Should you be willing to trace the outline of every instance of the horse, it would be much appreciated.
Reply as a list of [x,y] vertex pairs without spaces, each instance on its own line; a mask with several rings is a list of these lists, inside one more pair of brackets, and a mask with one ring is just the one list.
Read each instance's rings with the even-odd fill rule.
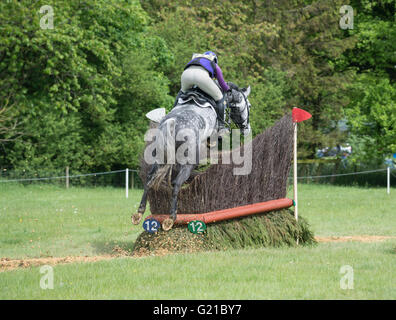
[[[158,190],[160,186],[167,176],[172,192],[170,218],[166,219],[162,224],[162,229],[166,231],[171,229],[177,217],[177,208],[178,194],[181,187],[188,179],[193,171],[199,163],[200,153],[200,148],[206,147],[206,142],[211,135],[217,132],[217,114],[212,104],[208,102],[202,103],[202,100],[196,99],[196,95],[187,93],[184,97],[179,98],[174,108],[165,116],[160,121],[158,128],[158,147],[155,151],[156,155],[163,155],[165,159],[164,164],[156,160],[149,168],[144,186],[144,190],[138,210],[136,214],[132,215],[132,220],[133,224],[138,224],[141,220],[146,208],[148,192],[150,188]],[[230,110],[229,115],[231,119],[246,137],[250,132],[249,114],[251,106],[248,97],[251,91],[250,87],[239,89],[236,85],[232,84],[231,91],[227,94],[228,106]],[[191,139],[188,150],[190,154],[186,161],[185,152],[184,139],[188,134]],[[171,181],[172,176],[176,177]]]

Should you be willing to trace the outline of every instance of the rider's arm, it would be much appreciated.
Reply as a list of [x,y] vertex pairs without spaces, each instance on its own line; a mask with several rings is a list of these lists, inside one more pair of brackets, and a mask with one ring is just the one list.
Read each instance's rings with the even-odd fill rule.
[[230,88],[226,82],[224,80],[222,72],[219,66],[217,64],[216,66],[216,76],[219,83],[223,91],[226,92],[230,90]]

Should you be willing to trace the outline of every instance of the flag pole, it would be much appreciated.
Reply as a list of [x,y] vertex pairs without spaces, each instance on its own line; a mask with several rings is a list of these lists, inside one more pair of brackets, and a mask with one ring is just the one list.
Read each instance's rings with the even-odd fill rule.
[[295,207],[294,213],[296,221],[298,221],[298,204],[297,185],[297,122],[294,122],[294,139],[293,158],[293,176],[294,174],[293,183],[293,195]]
[[[293,157],[293,177],[294,175],[293,184],[293,188],[294,208],[294,213],[296,221],[297,223],[298,221],[298,205],[297,184],[297,122],[294,122],[294,136]],[[299,243],[299,239],[297,236],[296,242],[297,246]]]
[[[297,182],[297,123],[300,122],[304,121],[312,117],[312,115],[308,112],[302,109],[298,108],[293,108],[292,113],[292,118],[294,127],[293,158],[293,187],[294,207],[295,205],[294,212],[295,218],[298,223],[298,205]],[[299,244],[299,240],[297,236],[297,245]]]

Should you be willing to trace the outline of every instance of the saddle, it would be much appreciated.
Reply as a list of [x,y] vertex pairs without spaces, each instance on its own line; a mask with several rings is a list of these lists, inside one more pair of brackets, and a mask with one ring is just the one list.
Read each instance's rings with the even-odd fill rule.
[[184,93],[181,93],[177,102],[180,104],[184,104],[191,100],[194,100],[198,105],[202,107],[206,105],[208,102],[216,111],[216,103],[214,99],[198,87],[194,86],[194,87]]

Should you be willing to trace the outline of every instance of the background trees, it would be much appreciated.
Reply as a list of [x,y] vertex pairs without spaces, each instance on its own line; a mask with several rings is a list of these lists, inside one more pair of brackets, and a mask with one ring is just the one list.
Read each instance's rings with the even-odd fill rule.
[[251,115],[254,134],[258,133],[294,106],[302,106],[314,115],[311,122],[302,126],[302,144],[299,149],[303,157],[314,157],[316,149],[322,145],[332,144],[341,139],[334,124],[343,117],[342,109],[348,101],[342,90],[351,78],[351,72],[337,68],[337,62],[346,50],[354,46],[355,40],[339,27],[339,8],[347,2],[343,1],[242,1],[235,2],[205,0],[196,5],[192,2],[181,0],[172,1],[173,6],[165,6],[163,0],[152,0],[143,2],[145,8],[155,20],[153,31],[166,40],[176,57],[174,66],[167,74],[174,88],[173,93],[178,90],[180,73],[185,63],[190,59],[192,50],[197,52],[211,49],[217,52],[226,78],[241,85],[252,84],[251,102],[253,106]]
[[[123,166],[137,167],[138,162],[137,154],[141,151],[144,130],[143,114],[153,108],[168,105],[172,99],[168,96],[168,80],[161,72],[172,59],[172,55],[163,40],[147,33],[145,29],[149,19],[138,1],[109,1],[105,0],[71,1],[21,1],[1,2],[0,11],[2,26],[0,30],[2,105],[17,104],[14,117],[20,121],[24,136],[2,146],[2,164],[17,167],[63,167],[67,165],[83,170],[108,169]],[[43,15],[38,12],[43,4],[52,5],[54,12],[54,29],[41,29],[39,23]]]
[[396,2],[392,0],[378,1],[365,1],[353,1],[352,5],[356,8],[357,14],[355,19],[359,22],[351,32],[357,40],[356,46],[346,52],[343,64],[356,71],[356,79],[349,86],[350,103],[346,109],[346,113],[350,129],[350,142],[356,146],[355,156],[361,161],[382,161],[384,157],[396,152],[396,45],[396,31],[395,10]]
[[[170,108],[180,87],[180,76],[192,53],[210,50],[216,51],[226,80],[242,86],[252,85],[251,120],[254,135],[261,132],[294,106],[302,107],[313,114],[312,121],[302,124],[299,140],[300,157],[313,159],[317,148],[350,142],[360,159],[374,157],[380,159],[395,151],[395,111],[396,43],[395,0],[312,1],[302,0],[263,1],[253,0],[228,1],[222,0],[175,0],[170,2],[163,0],[133,0],[13,1],[0,3],[0,166],[21,168],[60,167],[67,166],[83,171],[137,167],[147,124],[144,114],[155,107]],[[339,27],[340,7],[349,3],[354,9],[354,29],[344,31]],[[39,23],[43,15],[38,12],[43,4],[54,8],[54,29],[41,29]],[[348,121],[348,134],[339,131],[337,124],[340,119]]]

